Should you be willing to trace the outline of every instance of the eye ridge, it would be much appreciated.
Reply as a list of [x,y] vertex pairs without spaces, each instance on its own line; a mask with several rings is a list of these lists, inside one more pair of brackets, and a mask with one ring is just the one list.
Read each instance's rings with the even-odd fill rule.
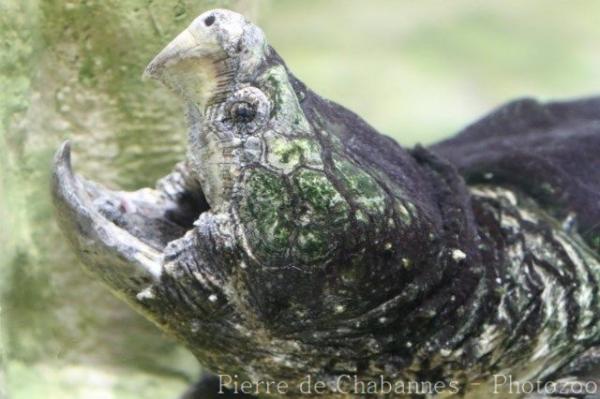
[[239,123],[248,123],[253,121],[256,116],[256,108],[251,104],[245,101],[241,101],[233,104],[230,109],[230,116],[234,122]]

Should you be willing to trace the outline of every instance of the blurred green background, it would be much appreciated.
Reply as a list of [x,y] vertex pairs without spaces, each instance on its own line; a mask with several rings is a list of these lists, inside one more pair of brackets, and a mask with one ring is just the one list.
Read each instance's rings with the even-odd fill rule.
[[185,132],[180,101],[157,84],[139,80],[145,64],[201,11],[220,6],[240,11],[259,24],[295,74],[317,92],[356,111],[377,128],[406,145],[429,143],[449,135],[504,101],[529,94],[542,99],[590,95],[600,92],[599,1],[528,1],[420,0],[235,1],[201,0],[0,0],[0,324],[2,335],[0,398],[175,398],[200,371],[192,356],[118,301],[81,270],[54,223],[48,189],[51,156],[63,138],[72,138],[76,170],[116,188],[131,189],[153,184],[185,151]]

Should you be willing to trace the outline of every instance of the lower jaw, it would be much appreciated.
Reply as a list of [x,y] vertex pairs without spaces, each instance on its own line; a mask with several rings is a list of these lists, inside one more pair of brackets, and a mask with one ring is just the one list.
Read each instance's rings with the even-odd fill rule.
[[192,228],[194,222],[202,212],[208,210],[208,204],[198,202],[198,197],[203,198],[202,192],[177,192],[175,196],[171,196],[159,190],[146,188],[131,192],[109,190],[98,184],[82,178],[74,174],[71,167],[69,143],[65,143],[57,153],[55,160],[52,190],[54,203],[62,230],[68,237],[90,271],[107,281],[113,290],[140,291],[161,274],[163,251],[168,243],[181,237]]

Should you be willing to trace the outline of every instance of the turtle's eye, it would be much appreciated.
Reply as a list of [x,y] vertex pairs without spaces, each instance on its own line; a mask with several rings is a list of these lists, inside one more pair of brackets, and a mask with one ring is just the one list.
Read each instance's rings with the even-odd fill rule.
[[224,134],[234,133],[243,136],[252,134],[262,127],[268,122],[270,115],[271,105],[270,101],[262,91],[255,87],[246,87],[238,90],[230,95],[224,104],[217,105],[217,112],[207,111],[208,118],[215,118],[214,122],[214,126]]
[[213,15],[209,15],[204,21],[205,25],[207,26],[211,26],[215,21],[215,16]]
[[229,110],[230,116],[234,123],[250,123],[255,119],[256,115],[256,108],[251,104],[245,101],[241,101],[233,104]]

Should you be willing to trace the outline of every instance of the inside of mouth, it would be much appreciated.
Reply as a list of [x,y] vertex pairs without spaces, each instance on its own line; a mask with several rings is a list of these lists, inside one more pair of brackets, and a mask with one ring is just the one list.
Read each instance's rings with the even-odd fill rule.
[[93,205],[102,216],[117,226],[125,230],[149,246],[162,252],[168,243],[182,237],[187,231],[191,229],[201,213],[210,209],[201,189],[190,191],[183,191],[172,195],[168,195],[157,190],[147,188],[131,192],[117,191],[108,190],[92,182],[87,181],[84,187]]

